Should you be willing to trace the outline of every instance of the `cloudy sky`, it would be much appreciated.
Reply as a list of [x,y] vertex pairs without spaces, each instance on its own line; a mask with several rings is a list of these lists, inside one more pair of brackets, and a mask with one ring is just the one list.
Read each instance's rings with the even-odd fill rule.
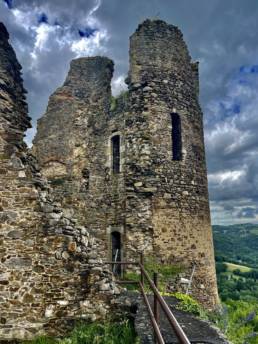
[[25,85],[28,91],[28,99],[30,114],[33,119],[33,129],[28,131],[27,142],[31,142],[36,129],[36,120],[44,113],[49,95],[63,82],[72,58],[91,55],[107,55],[115,61],[115,75],[113,81],[113,93],[117,94],[124,86],[123,80],[128,70],[128,38],[145,18],[160,18],[181,28],[193,59],[200,61],[200,84],[201,90],[200,99],[204,113],[206,146],[211,206],[213,223],[224,224],[251,222],[258,222],[258,59],[258,0],[250,0],[112,0],[0,0],[0,20],[4,22],[11,36],[11,40],[23,69]]

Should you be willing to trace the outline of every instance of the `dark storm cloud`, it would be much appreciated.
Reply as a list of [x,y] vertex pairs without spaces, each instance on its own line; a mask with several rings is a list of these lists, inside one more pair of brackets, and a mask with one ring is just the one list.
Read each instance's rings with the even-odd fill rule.
[[[200,98],[204,114],[205,131],[211,205],[214,222],[227,223],[254,220],[258,221],[258,215],[255,211],[258,198],[258,118],[257,114],[258,104],[257,90],[258,86],[258,0],[194,0],[132,0],[128,1],[114,0],[12,0],[0,0],[0,20],[4,21],[11,35],[11,39],[24,70],[25,85],[29,91],[28,98],[31,115],[34,121],[44,112],[49,95],[63,82],[71,59],[78,56],[101,54],[113,58],[115,62],[115,76],[113,82],[113,89],[116,93],[125,86],[123,80],[128,70],[128,38],[135,30],[138,24],[147,17],[163,19],[179,27],[183,33],[193,59],[200,61]],[[33,132],[28,135],[30,140]]]
[[4,1],[10,10],[12,7],[12,0],[4,0]]
[[258,209],[250,207],[245,207],[243,208],[238,212],[236,216],[241,219],[243,218],[254,219],[255,219],[257,214],[258,214]]
[[94,35],[97,30],[98,32],[98,29],[87,27],[84,29],[80,29],[79,28],[78,33],[80,37],[84,37],[88,38]]
[[38,17],[38,22],[39,24],[44,23],[48,24],[46,23],[48,23],[48,18],[46,14],[45,13],[41,13]]

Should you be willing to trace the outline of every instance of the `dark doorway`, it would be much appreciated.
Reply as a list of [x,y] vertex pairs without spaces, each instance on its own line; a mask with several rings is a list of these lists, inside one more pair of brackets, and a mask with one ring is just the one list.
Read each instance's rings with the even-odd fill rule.
[[118,135],[114,135],[116,136],[113,136],[111,140],[112,140],[112,169],[114,174],[118,174],[120,171],[120,136]]
[[[112,261],[121,261],[121,248],[122,250],[121,243],[121,235],[119,232],[115,231],[111,233],[111,247]],[[113,264],[112,269],[113,273],[119,275],[121,275],[122,270],[120,264]]]

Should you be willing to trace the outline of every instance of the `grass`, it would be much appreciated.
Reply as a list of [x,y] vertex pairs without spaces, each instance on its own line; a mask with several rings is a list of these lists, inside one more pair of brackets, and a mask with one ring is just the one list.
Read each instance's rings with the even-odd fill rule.
[[[123,280],[138,281],[140,281],[140,275],[134,272],[126,272],[123,277]],[[139,290],[139,289],[138,285],[134,284],[125,284],[123,285],[127,290],[134,291]]]
[[48,337],[42,336],[38,337],[33,340],[27,341],[22,342],[22,344],[54,344],[59,343],[56,339]]
[[115,111],[117,106],[117,98],[113,96],[111,96],[110,101],[110,109],[111,111]]
[[[176,265],[166,264],[162,264],[152,257],[147,256],[144,260],[144,266],[151,279],[153,279],[153,274],[154,272],[158,273],[158,288],[162,293],[166,292],[168,284],[172,278],[183,270],[182,266]],[[140,281],[140,275],[135,272],[128,272],[124,274],[124,280]],[[125,284],[124,286],[129,290],[139,290],[138,285],[132,284]],[[147,281],[144,286],[145,292],[152,292]]]
[[258,228],[256,229],[251,229],[250,232],[252,234],[258,235]]
[[130,321],[126,319],[119,322],[113,322],[109,321],[103,322],[96,322],[89,324],[78,324],[74,329],[69,336],[63,339],[57,339],[45,337],[39,337],[32,341],[27,341],[23,344],[122,344],[140,344],[139,340],[136,335],[133,325]]
[[172,296],[176,298],[179,302],[179,304],[175,307],[178,309],[186,312],[191,313],[195,315],[201,317],[199,318],[206,319],[207,317],[207,315],[205,311],[201,305],[191,296],[190,295],[177,292],[173,293],[170,293],[170,296]]
[[258,344],[258,321],[257,308],[258,304],[255,302],[251,303],[244,301],[227,300],[223,305],[223,311],[217,314],[213,314],[214,316],[212,320],[216,326],[220,328],[221,330],[226,336],[231,343],[236,344]]
[[[139,339],[136,335],[133,325],[128,319],[117,322],[116,321],[96,322],[89,324],[81,324],[75,327],[75,328],[67,338],[61,339],[57,339],[44,337],[40,337],[32,341],[23,342],[29,344],[123,344],[140,344]],[[168,285],[172,277],[173,277],[184,269],[180,266],[165,264],[160,264],[158,261],[151,257],[145,257],[144,267],[152,279],[154,272],[157,272],[159,277],[159,289],[161,293],[165,293]],[[200,314],[199,305],[191,297],[177,293],[177,295],[173,294],[173,296],[178,297],[180,300],[179,308],[191,312],[195,314]],[[128,272],[124,275],[124,279],[139,281],[140,279],[140,275],[134,272]],[[128,284],[126,286],[128,290],[139,290],[138,286]],[[145,291],[150,293],[150,289],[147,283],[145,283]]]
[[251,268],[247,266],[241,265],[231,263],[227,263],[226,261],[227,270],[231,272],[235,270],[240,270],[242,272],[248,272],[252,270]]

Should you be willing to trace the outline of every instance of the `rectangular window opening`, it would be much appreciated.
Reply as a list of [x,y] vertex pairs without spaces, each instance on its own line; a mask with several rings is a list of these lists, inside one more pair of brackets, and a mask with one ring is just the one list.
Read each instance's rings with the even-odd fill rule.
[[171,114],[172,130],[172,134],[171,132],[172,138],[172,159],[177,161],[182,160],[182,146],[181,127],[181,121],[180,117],[177,113],[173,113]]
[[112,169],[114,174],[116,174],[120,173],[120,136],[118,135],[114,135],[111,140],[112,144]]

